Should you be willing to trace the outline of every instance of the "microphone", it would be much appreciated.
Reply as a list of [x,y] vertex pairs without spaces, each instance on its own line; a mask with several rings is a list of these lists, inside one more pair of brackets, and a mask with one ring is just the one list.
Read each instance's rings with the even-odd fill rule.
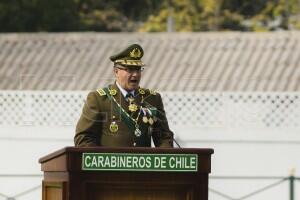
[[[148,133],[149,137],[153,137],[154,134],[160,134],[156,132],[155,132],[153,127],[151,126],[149,126],[148,129]],[[176,143],[174,144],[176,144],[178,148],[182,148],[175,138],[172,136],[172,141]]]
[[179,144],[173,136],[173,140],[178,147],[178,148],[182,148]]

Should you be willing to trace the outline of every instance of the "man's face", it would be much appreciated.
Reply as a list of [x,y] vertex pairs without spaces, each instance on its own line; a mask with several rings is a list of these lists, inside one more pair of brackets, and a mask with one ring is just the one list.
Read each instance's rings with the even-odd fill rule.
[[120,65],[116,65],[114,68],[114,71],[117,82],[119,83],[121,87],[128,91],[130,91],[138,89],[141,78],[141,67],[125,67]]

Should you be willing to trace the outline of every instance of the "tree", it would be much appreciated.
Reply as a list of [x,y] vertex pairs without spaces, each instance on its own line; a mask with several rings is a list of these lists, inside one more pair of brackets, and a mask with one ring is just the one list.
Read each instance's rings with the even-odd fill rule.
[[34,30],[34,28],[38,22],[37,23],[38,17],[34,11],[35,11],[36,1],[32,0],[23,1],[21,0],[2,0],[0,3],[0,32],[17,32],[27,30]]
[[3,32],[22,32],[45,31],[70,31],[75,30],[77,26],[78,16],[75,2],[72,0],[50,0],[52,1],[44,0],[2,0],[0,3],[0,24],[1,22],[0,31]]
[[280,29],[287,29],[291,26],[295,28],[300,27],[299,17],[298,13],[300,12],[299,4],[300,4],[299,0],[275,0],[271,1],[267,0],[198,0],[170,0],[164,2],[160,10],[157,15],[150,15],[147,20],[139,30],[147,32],[153,32],[166,31],[166,24],[168,18],[172,17],[175,22],[175,31],[212,31],[219,30],[262,31],[266,31]]
[[209,31],[228,30],[251,31],[269,31],[281,29],[300,29],[300,0],[235,0],[164,0],[99,0],[2,0],[0,3],[0,32],[66,31],[111,31],[116,32],[123,31],[130,32],[134,31],[149,32],[163,32],[170,28],[173,23],[172,29],[176,31]]
[[160,0],[112,0],[105,2],[106,1],[88,0],[81,0],[79,3],[79,10],[81,21],[82,26],[84,30],[105,31],[136,31],[140,25],[147,17],[151,13],[155,13],[159,9],[161,2]]
[[38,32],[39,31],[73,31],[78,30],[79,22],[79,16],[77,10],[77,2],[73,0],[38,0],[36,6],[36,11],[38,14],[39,18],[39,22],[36,28]]

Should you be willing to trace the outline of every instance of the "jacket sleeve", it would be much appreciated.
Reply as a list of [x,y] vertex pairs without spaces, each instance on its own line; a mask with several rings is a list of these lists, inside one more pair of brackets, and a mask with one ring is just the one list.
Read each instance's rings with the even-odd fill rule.
[[153,132],[152,137],[153,135],[153,141],[156,147],[173,147],[173,132],[170,130],[166,116],[166,115],[163,104],[162,99],[159,93],[157,93],[156,96],[157,119],[156,123],[154,123]]
[[101,126],[101,122],[100,107],[98,102],[97,101],[97,95],[99,95],[95,92],[90,92],[88,95],[83,108],[82,113],[76,127],[76,133],[74,139],[75,146],[79,147],[90,146],[98,146],[100,143]]

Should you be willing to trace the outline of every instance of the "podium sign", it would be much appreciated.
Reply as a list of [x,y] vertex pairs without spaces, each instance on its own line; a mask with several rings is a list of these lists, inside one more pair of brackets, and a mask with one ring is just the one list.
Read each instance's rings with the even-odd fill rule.
[[198,154],[149,154],[127,153],[83,153],[82,158],[82,170],[89,170],[93,171],[97,170],[112,171],[146,171],[169,172],[197,172],[198,168]]

